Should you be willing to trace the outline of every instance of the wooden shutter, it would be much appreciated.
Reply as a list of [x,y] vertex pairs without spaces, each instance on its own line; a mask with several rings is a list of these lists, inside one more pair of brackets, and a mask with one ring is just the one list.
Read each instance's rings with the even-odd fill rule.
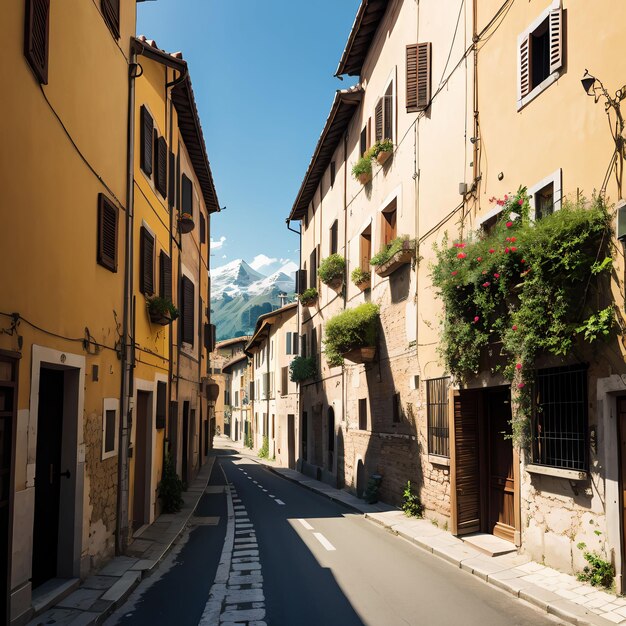
[[204,323],[204,345],[208,352],[213,352],[215,348],[215,333],[216,329],[214,324]]
[[425,110],[429,106],[431,98],[431,42],[414,44],[406,46],[406,104],[407,112],[413,112]]
[[297,355],[299,354],[299,347],[298,342],[299,344],[299,338],[298,334],[294,332],[293,334],[292,332],[292,354]]
[[519,86],[520,90],[520,98],[522,98],[530,92],[531,88],[530,61],[530,36],[526,36],[520,45],[519,51],[520,59],[520,74],[519,78],[520,82]]
[[193,282],[185,276],[182,277],[182,314],[181,316],[182,320],[181,338],[183,342],[193,345],[194,343],[194,298],[195,288]]
[[393,114],[392,110],[393,106],[393,84],[390,84],[388,89],[384,97],[383,108],[383,139],[393,139],[393,130],[392,126]]
[[163,298],[165,298],[171,301],[172,299],[172,266],[170,257],[161,249],[159,257],[159,295]]
[[333,187],[335,182],[336,174],[336,165],[334,160],[330,164],[330,183],[331,187]]
[[117,272],[118,223],[118,208],[101,192],[98,196],[98,238],[97,263],[113,272]]
[[563,16],[562,7],[550,10],[549,19],[549,34],[550,56],[550,73],[557,71],[563,66]]
[[175,183],[176,179],[176,162],[174,154],[170,150],[169,155],[169,163],[168,196],[168,205],[170,209],[174,206],[175,202],[175,197],[176,187]]
[[310,277],[309,288],[317,288],[317,247],[312,252],[310,256],[310,264],[309,262],[310,270]]
[[281,395],[285,397],[288,393],[289,370],[288,365],[281,368]]
[[307,287],[307,270],[301,269],[296,271],[296,281],[295,279],[296,287],[296,292],[299,294],[303,294]]
[[146,295],[152,295],[154,292],[154,238],[146,228],[142,226],[140,233],[140,291]]
[[479,456],[479,428],[480,406],[480,391],[472,390],[463,390],[454,399],[454,445],[451,452],[454,456],[453,496],[456,502],[454,511],[456,526],[455,534],[461,535],[481,531],[480,473]]
[[166,425],[167,397],[167,383],[160,381],[157,382],[156,415],[155,425],[156,429],[164,429]]
[[367,150],[367,127],[364,127],[360,135],[360,156],[363,156],[364,154]]
[[187,213],[193,216],[193,185],[190,179],[183,173],[182,176],[181,187],[182,185],[182,202],[181,209],[182,213]]
[[155,143],[156,147],[155,156],[155,186],[164,198],[167,194],[167,169],[168,149],[166,141],[164,137],[158,137],[155,130]]
[[206,221],[203,214],[201,212],[200,215],[200,243],[203,244],[206,242]]
[[119,40],[120,34],[119,30],[120,20],[120,0],[101,0],[101,9],[106,22],[115,38]]
[[286,355],[288,355],[292,354],[292,333],[287,331],[286,336]]
[[150,177],[152,173],[153,151],[153,136],[154,128],[153,119],[146,107],[143,104],[141,108],[140,133],[140,168]]
[[383,139],[383,100],[382,98],[378,100],[375,109],[375,141],[379,141]]
[[24,54],[29,64],[41,84],[48,84],[48,59],[49,37],[49,22],[50,0],[26,0]]

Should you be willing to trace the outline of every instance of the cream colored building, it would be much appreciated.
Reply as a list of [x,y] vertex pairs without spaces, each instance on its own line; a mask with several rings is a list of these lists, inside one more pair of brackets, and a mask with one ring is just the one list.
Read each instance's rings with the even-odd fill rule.
[[[618,590],[622,588],[623,551],[626,541],[621,523],[624,467],[620,465],[618,408],[624,387],[623,347],[614,340],[558,361],[543,358],[536,363],[539,379],[550,365],[561,368],[590,363],[576,384],[588,394],[589,404],[575,408],[581,455],[571,459],[539,459],[532,449],[519,451],[503,436],[510,418],[511,384],[488,367],[460,390],[446,371],[438,351],[442,306],[431,283],[433,247],[447,232],[452,240],[497,218],[498,207],[491,199],[528,187],[536,217],[543,206],[558,211],[562,198],[602,191],[611,202],[621,198],[623,190],[606,171],[615,148],[602,103],[586,97],[580,81],[587,69],[603,81],[611,95],[626,82],[626,72],[616,56],[625,9],[605,0],[591,9],[574,2],[513,3],[473,2],[458,13],[432,0],[419,3],[400,1],[362,2],[336,74],[358,77],[357,85],[338,91],[289,218],[301,222],[301,266],[306,286],[320,289],[316,304],[300,308],[301,351],[320,362],[318,378],[300,384],[300,465],[305,472],[360,493],[373,472],[383,475],[380,498],[398,505],[407,479],[418,489],[427,515],[459,534],[476,531],[496,534],[537,560],[569,572],[582,569],[581,540],[616,565]],[[375,361],[330,369],[324,359],[323,337],[325,324],[335,314],[367,300],[379,305],[382,313]],[[370,269],[368,261],[387,241],[402,234],[417,241],[416,259],[399,265],[385,277],[372,270],[371,284],[362,290],[349,280],[354,268]],[[365,150],[381,137],[393,140],[394,154],[383,166],[373,163],[372,181],[362,184],[351,176],[351,168]],[[335,251],[347,261],[345,290],[333,290],[317,280],[318,263]],[[612,288],[621,309],[622,278]],[[501,458],[507,469],[500,473],[490,459]],[[548,370],[565,381],[569,369]],[[597,33],[593,43],[584,34]]]
[[251,422],[252,416],[252,405],[254,390],[252,372],[252,366],[248,357],[243,350],[238,349],[245,345],[238,341],[235,355],[224,364],[222,370],[226,377],[225,395],[225,410],[229,412],[230,437],[233,441],[238,442],[242,445],[252,447],[253,435]]

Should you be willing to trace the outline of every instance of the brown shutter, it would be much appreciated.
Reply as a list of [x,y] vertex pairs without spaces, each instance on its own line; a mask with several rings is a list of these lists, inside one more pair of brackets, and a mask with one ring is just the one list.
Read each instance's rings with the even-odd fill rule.
[[530,91],[531,86],[530,73],[530,36],[526,36],[520,45],[519,51],[520,59],[520,97],[522,98],[527,95]]
[[281,370],[281,395],[285,396],[288,394],[289,366],[283,366]]
[[430,104],[431,96],[431,42],[417,44],[417,110],[421,111],[427,109]]
[[181,285],[182,291],[182,316],[181,314],[182,321],[181,338],[183,342],[193,345],[194,341],[194,296],[195,288],[193,282],[185,276],[183,276]]
[[296,291],[300,296],[306,290],[307,286],[307,271],[302,269],[296,271],[296,276],[295,281]]
[[140,260],[141,264],[140,269],[140,291],[146,295],[152,295],[154,291],[154,238],[146,228],[142,226],[140,233]]
[[50,10],[50,0],[26,0],[24,51],[25,56],[40,83],[44,84],[48,83],[49,14]]
[[406,104],[407,112],[413,112],[418,111],[417,104],[417,44],[413,44],[406,47]]
[[557,71],[563,66],[563,17],[562,8],[550,10],[549,19],[549,34],[550,56],[550,73]]
[[118,208],[108,200],[104,194],[100,193],[98,196],[98,244],[97,263],[113,272],[117,272],[117,255],[118,233]]
[[382,98],[378,100],[375,109],[375,141],[379,141],[383,139],[383,100]]
[[182,174],[182,184],[181,182],[182,190],[182,204],[181,209],[182,213],[188,213],[189,215],[193,215],[193,185],[190,179],[184,174]]
[[174,206],[175,202],[175,191],[176,169],[176,162],[174,154],[170,150],[169,155],[169,169],[168,192],[168,205],[170,209]]
[[153,149],[153,136],[154,128],[153,119],[146,107],[143,104],[141,108],[140,133],[140,168],[150,177],[152,173]]
[[163,298],[165,298],[171,301],[172,299],[172,266],[170,257],[161,249],[159,259],[160,270],[159,283],[159,295]]
[[392,121],[393,117],[392,109],[393,103],[392,87],[391,84],[388,91],[389,92],[385,94],[384,99],[383,116],[384,120],[383,131],[383,139],[393,139]]
[[101,9],[106,22],[115,38],[119,40],[120,34],[119,30],[120,20],[120,0],[101,0]]
[[156,415],[155,425],[156,429],[164,429],[166,425],[167,396],[167,383],[160,381],[157,382]]
[[203,214],[201,212],[200,215],[200,243],[203,244],[206,242],[206,222]]
[[157,140],[157,135],[155,130],[155,143],[156,147],[155,156],[155,186],[164,198],[167,194],[167,167],[168,149],[166,141],[164,137],[159,137]]

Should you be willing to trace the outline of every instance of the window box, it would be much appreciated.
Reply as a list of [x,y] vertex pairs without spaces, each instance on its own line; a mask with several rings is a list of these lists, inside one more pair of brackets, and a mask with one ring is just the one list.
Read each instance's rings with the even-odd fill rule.
[[192,215],[187,213],[182,213],[179,219],[179,231],[183,234],[190,233],[194,229],[195,225]]
[[147,309],[151,322],[157,324],[164,326],[171,324],[178,316],[178,310],[169,299],[156,296],[147,299]]
[[534,464],[528,464],[525,469],[528,473],[535,474],[544,475],[576,481],[586,481],[589,477],[587,471],[559,468]]
[[372,180],[372,176],[371,172],[364,172],[360,174],[359,173],[358,178],[359,182],[363,185],[365,185],[371,181]]
[[375,267],[375,272],[382,277],[387,277],[404,265],[411,263],[415,257],[415,253],[414,249],[408,248],[407,249],[403,248],[394,254],[385,262]]
[[341,354],[343,358],[355,363],[368,363],[374,360],[376,353],[376,346],[364,346],[362,347],[356,347]]
[[299,300],[302,305],[307,307],[314,306],[317,302],[319,295],[317,288],[311,288],[306,290],[299,296]]
[[321,261],[318,271],[318,274],[322,282],[333,289],[338,289],[343,286],[345,270],[345,259],[340,255],[335,253]]
[[356,363],[370,362],[375,358],[378,333],[379,317],[380,313],[379,307],[371,303],[364,303],[354,308],[347,309],[331,318],[326,325],[325,342],[325,357],[330,367],[335,367],[343,364],[345,358]]
[[383,166],[392,155],[393,154],[393,150],[382,150],[377,154],[376,159],[379,165]]
[[351,275],[352,282],[362,291],[370,288],[371,284],[371,274],[369,271],[365,271],[360,268],[355,268]]

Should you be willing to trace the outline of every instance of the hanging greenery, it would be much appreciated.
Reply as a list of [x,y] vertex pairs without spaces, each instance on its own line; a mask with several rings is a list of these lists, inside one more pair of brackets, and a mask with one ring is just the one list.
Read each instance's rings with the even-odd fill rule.
[[561,209],[535,222],[529,219],[530,204],[525,188],[520,188],[516,194],[497,201],[503,209],[499,219],[489,233],[477,232],[450,244],[446,236],[441,246],[435,246],[437,261],[432,268],[433,283],[445,305],[440,351],[448,370],[461,382],[479,371],[481,351],[489,345],[500,343],[505,364],[501,369],[516,391],[513,399],[516,406],[513,428],[514,444],[526,446],[531,407],[530,386],[536,357],[542,352],[562,356],[569,353],[579,336],[589,342],[608,335],[614,322],[613,305],[605,301],[608,291],[607,282],[612,266],[610,254],[610,217],[602,200],[596,197],[588,204],[582,201],[576,204],[564,202]]
[[342,365],[344,361],[343,355],[353,349],[368,346],[375,346],[378,333],[378,325],[380,310],[377,305],[370,303],[364,303],[354,308],[345,310],[331,318],[326,325],[324,341],[325,357],[330,367]]
[[317,375],[317,369],[316,360],[314,356],[307,357],[298,355],[294,358],[289,365],[290,371],[290,380],[293,382],[300,383]]

